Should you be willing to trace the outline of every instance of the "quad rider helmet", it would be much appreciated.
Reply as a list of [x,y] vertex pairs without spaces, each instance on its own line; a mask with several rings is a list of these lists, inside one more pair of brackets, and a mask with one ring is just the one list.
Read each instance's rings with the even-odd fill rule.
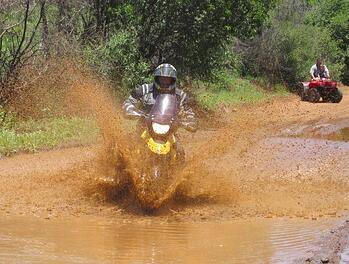
[[177,72],[174,66],[170,64],[165,63],[160,65],[155,69],[154,74],[154,81],[156,89],[161,93],[173,93],[175,89],[176,86]]

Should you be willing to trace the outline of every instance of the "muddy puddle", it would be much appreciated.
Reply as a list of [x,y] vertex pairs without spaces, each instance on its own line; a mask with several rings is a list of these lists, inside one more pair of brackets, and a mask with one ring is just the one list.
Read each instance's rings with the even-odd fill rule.
[[0,219],[0,263],[7,263],[150,263],[289,263],[307,255],[312,248],[312,242],[319,239],[339,219],[331,218],[316,221],[279,218],[275,219],[254,219],[223,222],[179,223],[160,223],[151,219],[147,219],[143,222],[131,223],[119,223],[74,219],[69,221],[56,219],[51,220],[20,218],[10,218]]
[[327,138],[330,140],[342,141],[349,142],[349,127],[344,127],[346,128],[343,128],[334,133],[328,135]]
[[[319,180],[327,178],[335,182],[343,181],[347,183],[349,174],[349,120],[342,120],[335,124],[331,124],[327,123],[309,126],[296,126],[284,131],[280,137],[268,138],[261,143],[262,149],[265,153],[272,153],[269,158],[272,163],[277,170],[287,171],[287,176],[300,177],[306,179],[313,175],[315,179]],[[267,162],[263,159],[264,164]]]
[[334,141],[338,141],[349,142],[349,127],[347,127],[336,129],[336,127],[335,126],[331,128],[331,125],[325,125],[324,129],[329,129],[329,131],[322,132],[320,128],[320,131],[316,131],[309,135],[305,134],[305,137],[309,136],[313,138],[324,139]]
[[285,130],[281,133],[285,136],[304,138],[324,139],[327,140],[338,141],[349,142],[349,119],[344,119],[333,123],[322,123],[315,125],[304,125],[300,126],[296,125]]

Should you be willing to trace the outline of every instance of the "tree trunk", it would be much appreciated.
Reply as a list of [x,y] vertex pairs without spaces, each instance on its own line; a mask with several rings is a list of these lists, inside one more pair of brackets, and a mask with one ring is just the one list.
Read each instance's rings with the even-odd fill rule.
[[49,33],[47,20],[46,11],[46,0],[39,0],[41,1],[42,19],[42,47],[44,51],[46,57],[49,57],[50,53],[49,40]]
[[57,25],[59,33],[60,32],[69,33],[69,26],[66,21],[68,16],[69,10],[68,0],[58,0],[58,7],[59,11]]

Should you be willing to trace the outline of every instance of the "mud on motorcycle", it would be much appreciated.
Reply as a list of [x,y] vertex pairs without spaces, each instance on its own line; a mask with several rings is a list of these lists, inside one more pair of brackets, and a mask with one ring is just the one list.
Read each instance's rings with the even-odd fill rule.
[[192,132],[193,130],[185,120],[181,120],[179,113],[179,103],[175,95],[167,94],[162,94],[156,97],[155,103],[152,107],[149,114],[143,114],[143,124],[142,129],[139,129],[139,138],[134,151],[137,158],[141,161],[137,167],[131,175],[131,180],[135,195],[142,209],[146,211],[153,211],[157,209],[174,195],[177,187],[183,180],[180,171],[184,164],[184,151],[178,142],[177,129],[181,126]]

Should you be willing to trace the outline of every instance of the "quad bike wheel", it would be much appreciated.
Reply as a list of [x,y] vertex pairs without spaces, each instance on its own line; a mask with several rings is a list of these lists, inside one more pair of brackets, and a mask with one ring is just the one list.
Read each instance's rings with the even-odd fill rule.
[[323,96],[322,97],[322,102],[327,103],[331,101],[329,96],[327,95]]
[[321,96],[320,95],[320,94],[317,89],[309,89],[308,94],[308,96],[307,97],[309,102],[315,103],[319,102]]
[[300,96],[301,101],[305,101],[306,99],[306,97],[304,93],[304,89],[305,89],[303,85],[301,83],[299,86],[298,84],[297,91],[296,89],[298,95]]
[[342,92],[338,89],[336,89],[336,90],[332,92],[329,96],[330,101],[333,103],[338,103],[342,100],[343,96]]

